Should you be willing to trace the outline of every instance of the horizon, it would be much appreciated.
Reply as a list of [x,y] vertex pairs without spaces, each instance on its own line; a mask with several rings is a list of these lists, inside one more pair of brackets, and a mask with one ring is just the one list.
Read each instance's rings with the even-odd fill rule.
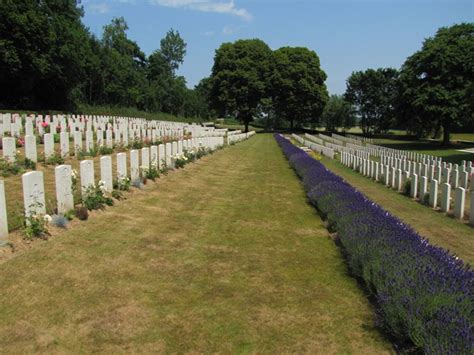
[[316,52],[320,59],[321,66],[328,76],[326,83],[330,94],[341,94],[345,92],[346,79],[352,72],[370,68],[391,67],[399,69],[408,56],[421,49],[424,40],[435,35],[439,28],[465,22],[472,22],[474,18],[473,3],[464,0],[444,1],[417,0],[413,2],[402,0],[361,1],[357,0],[324,1],[253,1],[237,0],[233,1],[197,0],[88,0],[82,2],[84,13],[83,22],[96,36],[101,37],[103,26],[109,23],[112,18],[123,16],[129,26],[128,37],[137,43],[147,56],[159,47],[159,42],[170,28],[178,30],[187,44],[187,54],[177,73],[185,77],[189,88],[193,88],[202,78],[209,76],[212,68],[215,51],[222,43],[249,38],[259,38],[268,44],[272,50],[285,46],[296,47],[306,47]]

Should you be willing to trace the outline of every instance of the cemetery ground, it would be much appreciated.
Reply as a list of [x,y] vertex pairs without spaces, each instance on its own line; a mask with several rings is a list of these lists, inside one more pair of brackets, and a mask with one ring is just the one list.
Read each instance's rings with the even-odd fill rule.
[[313,207],[309,205],[300,182],[288,164],[271,134],[262,134],[203,158],[131,194],[127,200],[103,211],[93,213],[87,222],[78,222],[73,227],[48,241],[36,243],[33,248],[3,263],[0,281],[0,340],[4,352],[114,352],[118,351],[149,352],[217,352],[242,351],[246,352],[371,353],[392,352],[391,345],[374,326],[374,310],[354,278],[350,276],[343,257]]
[[398,192],[372,180],[345,166],[338,161],[327,158],[322,158],[322,162],[327,168],[345,179],[345,180],[372,200],[413,228],[432,243],[454,252],[459,257],[472,265],[474,264],[474,228],[462,223],[455,219],[446,217],[443,213],[437,212]]

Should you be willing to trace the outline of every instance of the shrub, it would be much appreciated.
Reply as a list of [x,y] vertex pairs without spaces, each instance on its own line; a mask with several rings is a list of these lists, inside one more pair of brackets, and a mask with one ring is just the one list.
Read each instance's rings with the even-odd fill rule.
[[411,192],[411,183],[412,183],[411,179],[407,179],[404,183],[403,185],[403,189],[402,190],[404,195],[409,196]]
[[49,215],[42,215],[30,214],[30,216],[25,218],[25,224],[24,231],[26,239],[31,240],[35,238],[47,239],[50,234],[47,228],[47,225],[51,218]]
[[55,152],[54,154],[45,160],[45,164],[48,165],[60,165],[64,163],[64,160],[59,153]]
[[279,135],[274,136],[298,175],[302,178],[309,200],[327,219],[331,230],[337,231],[339,240],[347,255],[348,263],[353,273],[364,281],[368,289],[374,296],[379,307],[378,312],[389,330],[396,336],[404,340],[409,339],[419,348],[428,353],[470,353],[474,343],[473,320],[474,308],[474,274],[469,265],[441,248],[433,246],[408,226],[360,193],[338,176],[329,171],[320,163]]
[[157,168],[153,166],[148,167],[150,168],[144,170],[144,177],[153,181],[155,181],[158,177],[159,179],[159,172]]
[[131,183],[131,182],[130,178],[126,177],[123,177],[119,178],[113,182],[113,188],[120,191],[130,191]]
[[100,181],[98,185],[92,185],[86,188],[86,191],[84,195],[82,203],[88,210],[94,210],[103,209],[107,206],[112,206],[114,202],[113,203],[113,199],[107,196],[103,183]]
[[114,151],[114,149],[106,146],[101,146],[98,151],[99,154],[102,155],[109,155],[113,153]]
[[75,215],[79,220],[84,221],[88,219],[88,209],[85,207],[81,206],[77,206],[74,211],[75,213]]
[[57,227],[62,228],[66,228],[66,227],[69,222],[69,218],[64,215],[60,214],[56,214],[52,216],[52,218],[51,223]]

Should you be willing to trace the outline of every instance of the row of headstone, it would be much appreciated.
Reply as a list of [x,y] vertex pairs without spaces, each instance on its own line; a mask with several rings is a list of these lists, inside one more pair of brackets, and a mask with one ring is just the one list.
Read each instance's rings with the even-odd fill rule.
[[[196,151],[200,149],[214,150],[224,145],[224,136],[204,137],[175,141],[143,148],[139,151],[134,149],[126,153],[119,153],[115,154],[116,164],[116,171],[115,175],[117,180],[128,178],[132,181],[139,179],[141,174],[151,166],[160,170],[165,167],[172,168],[174,159],[178,158],[188,151]],[[44,181],[44,175],[42,171],[32,171],[22,175],[23,197],[25,216],[38,215],[44,215],[46,211]],[[73,187],[73,170],[71,165],[60,165],[55,168],[55,177],[56,197],[58,213],[65,213],[74,208]],[[84,197],[91,186],[96,186],[96,177],[93,160],[82,160],[80,164],[80,183],[81,193]],[[113,188],[113,180],[112,155],[100,157],[100,181],[106,191],[111,192]],[[7,206],[5,196],[4,182],[0,179],[0,238],[5,238],[8,234]],[[241,135],[233,135],[240,140],[251,137],[256,132],[250,132]]]
[[[448,213],[452,209],[453,213],[456,218],[463,219],[465,215],[466,193],[471,193],[469,223],[474,225],[474,173],[469,175],[463,174],[464,181],[461,186],[454,187],[449,184],[449,180],[441,183],[441,198],[439,198],[440,180],[434,179],[430,179],[425,174],[424,170],[417,170],[416,164],[413,170],[407,170],[402,166],[393,166],[372,160],[358,157],[354,155],[342,152],[341,157],[341,161],[343,165],[350,167],[354,170],[359,172],[363,175],[373,179],[399,191],[403,190],[406,181],[410,179],[410,196],[415,199],[418,197],[420,202],[425,203],[425,196],[429,196],[429,205],[433,208],[439,208],[444,212]],[[471,192],[467,189],[470,180]],[[454,200],[452,197],[452,190],[454,190]],[[455,206],[451,208],[452,203]]]
[[335,153],[335,151],[331,148],[315,143],[311,140],[305,139],[295,134],[292,134],[292,138],[299,142],[302,145],[312,150],[317,152],[322,155],[323,155],[332,159],[334,159]]

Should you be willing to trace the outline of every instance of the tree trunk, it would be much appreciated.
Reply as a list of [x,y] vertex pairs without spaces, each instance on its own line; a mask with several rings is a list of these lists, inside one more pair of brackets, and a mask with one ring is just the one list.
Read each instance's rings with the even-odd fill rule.
[[450,143],[450,129],[449,125],[444,125],[443,128],[443,146],[448,146]]
[[245,133],[249,132],[248,131],[249,121],[247,120],[246,119],[244,123],[245,127]]
[[290,128],[292,132],[293,130],[294,124],[294,120],[292,117],[290,120]]

